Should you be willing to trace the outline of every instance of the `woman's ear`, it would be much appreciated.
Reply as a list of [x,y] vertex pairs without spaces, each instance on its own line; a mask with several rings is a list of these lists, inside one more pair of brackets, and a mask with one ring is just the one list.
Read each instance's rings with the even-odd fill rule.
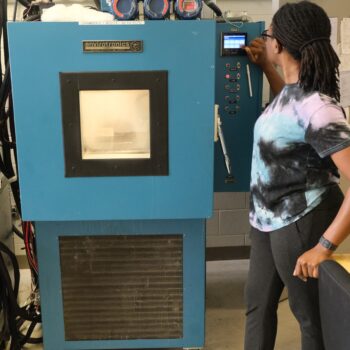
[[279,45],[277,41],[278,40],[274,40],[272,47],[272,50],[274,55],[279,54],[281,50],[280,51]]
[[276,41],[275,46],[276,44],[276,53],[280,54],[282,52],[283,48],[283,47],[279,41],[278,40],[274,40]]

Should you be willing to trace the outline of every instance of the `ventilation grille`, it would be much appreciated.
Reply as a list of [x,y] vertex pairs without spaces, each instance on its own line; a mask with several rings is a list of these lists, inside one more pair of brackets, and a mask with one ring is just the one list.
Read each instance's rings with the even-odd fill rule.
[[64,312],[65,340],[115,340],[138,339],[167,339],[183,337],[183,298],[182,235],[166,235],[132,236],[94,236],[60,237],[59,242],[60,246],[61,272]]

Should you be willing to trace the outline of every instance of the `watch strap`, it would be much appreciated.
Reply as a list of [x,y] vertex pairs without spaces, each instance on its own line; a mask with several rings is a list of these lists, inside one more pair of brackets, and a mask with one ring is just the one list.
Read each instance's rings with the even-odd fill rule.
[[323,236],[321,236],[319,240],[319,243],[324,247],[329,250],[334,251],[337,249],[337,245],[335,245],[330,241]]

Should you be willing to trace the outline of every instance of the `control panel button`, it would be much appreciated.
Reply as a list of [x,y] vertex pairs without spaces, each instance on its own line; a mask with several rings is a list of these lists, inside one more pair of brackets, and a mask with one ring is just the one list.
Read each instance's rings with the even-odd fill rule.
[[241,67],[241,63],[239,62],[238,61],[236,65],[237,69],[240,69]]

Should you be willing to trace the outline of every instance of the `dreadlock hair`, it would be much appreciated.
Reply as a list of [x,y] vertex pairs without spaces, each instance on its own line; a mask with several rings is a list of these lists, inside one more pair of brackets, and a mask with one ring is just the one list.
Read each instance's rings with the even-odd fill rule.
[[277,11],[272,20],[272,33],[282,47],[288,51],[294,59],[300,61],[299,83],[302,89],[306,92],[318,91],[331,97],[339,102],[340,98],[339,85],[339,68],[340,61],[330,42],[331,26],[330,21],[326,13],[320,6],[308,1],[303,1],[296,3],[288,3],[284,5]]

